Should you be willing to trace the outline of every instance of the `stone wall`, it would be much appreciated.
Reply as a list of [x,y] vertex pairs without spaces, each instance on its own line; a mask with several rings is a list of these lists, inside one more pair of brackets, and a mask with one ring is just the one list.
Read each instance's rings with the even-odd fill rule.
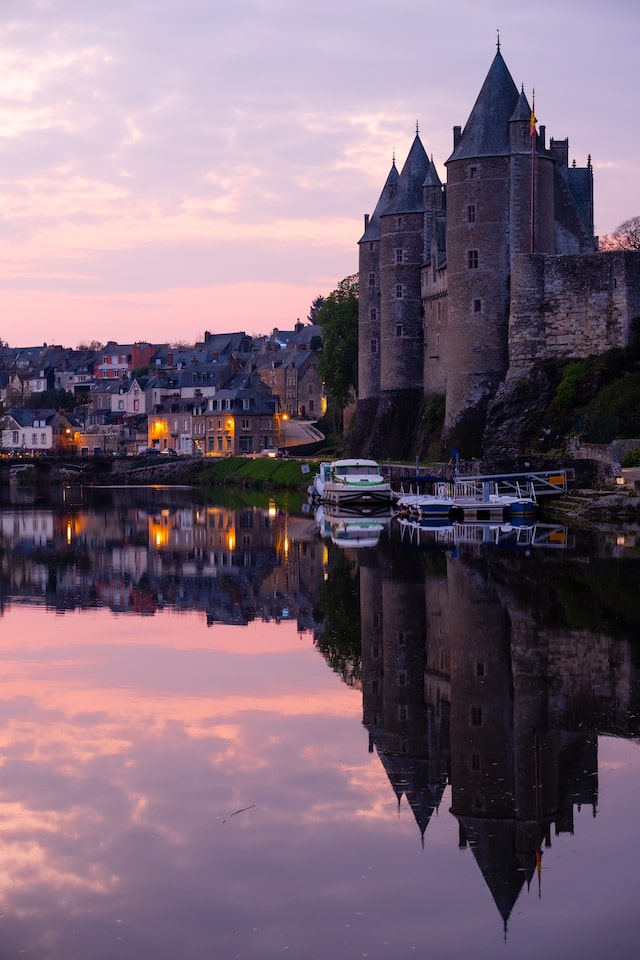
[[571,256],[522,255],[514,259],[512,271],[512,297],[509,330],[509,375],[519,375],[538,360],[575,358],[598,354],[613,348],[623,348],[629,345],[632,320],[640,315],[640,253],[620,251]]

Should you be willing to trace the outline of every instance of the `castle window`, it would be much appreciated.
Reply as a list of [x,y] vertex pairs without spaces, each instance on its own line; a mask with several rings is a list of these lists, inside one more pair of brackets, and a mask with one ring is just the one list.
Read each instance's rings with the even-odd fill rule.
[[404,333],[404,326],[401,324],[397,324],[396,327],[396,337],[403,337]]
[[485,678],[485,663],[482,661],[476,661],[476,676],[480,678]]
[[371,242],[369,244],[369,252],[372,253],[374,252],[374,244],[375,243]]
[[473,249],[468,251],[467,252],[467,265],[468,269],[477,269],[479,260],[478,255],[478,249]]
[[395,294],[397,300],[403,298],[403,285],[401,284],[396,284],[396,290]]
[[370,271],[369,276],[369,286],[374,286],[375,284],[375,273]]
[[399,216],[398,218],[397,216],[397,222],[396,224],[398,229],[402,228],[403,226],[403,217]]
[[474,752],[471,756],[471,767],[472,771],[476,772],[480,772],[481,768],[481,762],[480,755]]
[[475,204],[469,204],[467,208],[467,223],[476,223],[476,208]]
[[472,706],[470,716],[471,725],[478,727],[482,726],[483,721],[482,712],[482,707],[478,706]]
[[370,341],[370,351],[372,355],[376,355],[378,351],[378,342],[375,338]]
[[469,178],[472,179],[476,179],[478,175],[478,170],[477,166],[473,165],[469,167]]
[[404,250],[401,248],[395,248],[395,260],[396,264],[402,264],[404,261]]
[[373,307],[370,311],[370,320],[373,322],[377,321],[377,309]]
[[482,308],[482,303],[481,299],[477,298],[476,297],[473,301],[473,313],[477,313],[481,312]]

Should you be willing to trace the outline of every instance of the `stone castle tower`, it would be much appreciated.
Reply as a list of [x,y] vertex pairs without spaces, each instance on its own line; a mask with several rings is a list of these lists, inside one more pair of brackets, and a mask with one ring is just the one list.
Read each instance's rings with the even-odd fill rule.
[[[372,216],[365,216],[365,231],[359,242],[359,382],[356,421],[360,435],[370,437],[369,452],[376,455],[402,456],[405,451],[389,441],[412,426],[423,399],[437,393],[445,396],[445,435],[467,418],[481,431],[489,404],[509,375],[525,373],[534,361],[548,356],[563,357],[581,356],[629,344],[631,318],[640,314],[640,254],[598,253],[593,230],[593,178],[590,157],[586,167],[568,166],[568,140],[545,142],[545,126],[538,126],[524,91],[518,91],[503,58],[499,47],[464,128],[453,127],[453,150],[446,162],[447,178],[444,186],[417,133],[400,174],[394,162]],[[584,282],[595,274],[597,283]]]

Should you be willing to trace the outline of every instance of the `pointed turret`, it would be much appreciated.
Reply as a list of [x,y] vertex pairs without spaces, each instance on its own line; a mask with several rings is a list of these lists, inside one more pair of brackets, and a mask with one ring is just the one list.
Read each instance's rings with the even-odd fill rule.
[[380,218],[390,203],[395,192],[400,175],[397,169],[394,158],[392,165],[377,203],[371,216],[365,214],[365,231],[359,242],[360,243],[380,240]]
[[413,143],[399,177],[398,184],[391,203],[385,211],[385,215],[392,214],[418,213],[423,211],[423,200],[422,189],[426,179],[430,174],[432,165],[423,146],[417,131]]
[[461,133],[454,133],[454,150],[447,162],[463,159],[501,156],[509,154],[509,121],[518,102],[519,96],[517,88],[501,54],[498,50],[466,124]]
[[420,270],[425,258],[425,224],[424,183],[430,172],[431,163],[416,128],[415,136],[407,158],[402,168],[393,197],[381,217],[380,252],[380,342],[383,348],[380,360],[380,388],[383,393],[407,395],[407,390],[415,393],[410,401],[414,406],[422,392],[424,340],[420,280]]
[[380,384],[380,254],[381,218],[392,202],[395,195],[400,177],[394,160],[377,203],[371,216],[365,214],[365,226],[363,235],[359,242],[359,309],[358,332],[359,339],[358,360],[358,373],[359,397],[364,400],[378,395]]

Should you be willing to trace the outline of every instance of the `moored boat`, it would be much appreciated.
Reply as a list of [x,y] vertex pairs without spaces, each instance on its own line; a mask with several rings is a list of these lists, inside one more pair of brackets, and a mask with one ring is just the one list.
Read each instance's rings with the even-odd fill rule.
[[352,458],[320,463],[319,468],[309,489],[310,495],[315,499],[325,503],[365,507],[392,503],[394,497],[390,482],[384,477],[377,462],[373,460]]

